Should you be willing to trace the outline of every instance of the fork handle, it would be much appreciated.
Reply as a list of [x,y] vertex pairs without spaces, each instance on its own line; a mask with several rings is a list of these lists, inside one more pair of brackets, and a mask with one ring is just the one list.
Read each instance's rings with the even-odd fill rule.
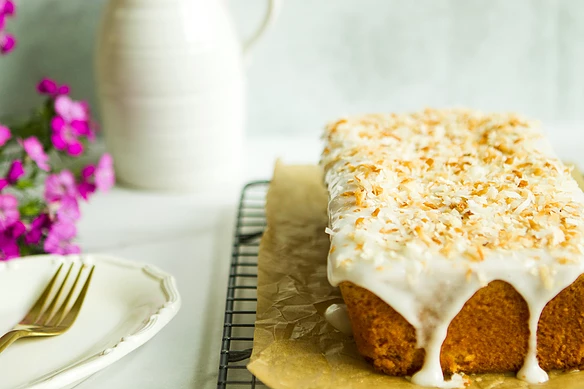
[[1,337],[0,338],[0,353],[2,352],[18,339],[22,338],[25,333],[24,331],[20,330],[11,330],[5,334]]

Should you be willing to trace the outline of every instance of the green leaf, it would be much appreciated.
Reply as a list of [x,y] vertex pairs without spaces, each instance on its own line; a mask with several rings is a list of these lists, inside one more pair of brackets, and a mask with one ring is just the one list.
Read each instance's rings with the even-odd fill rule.
[[29,246],[22,244],[20,247],[20,256],[27,256],[33,254],[33,248],[30,246]]
[[15,185],[16,188],[22,190],[28,189],[34,187],[34,182],[30,179],[20,179]]
[[37,216],[41,212],[44,207],[44,205],[41,201],[37,200],[33,200],[20,206],[19,209],[20,214],[24,217],[28,217]]

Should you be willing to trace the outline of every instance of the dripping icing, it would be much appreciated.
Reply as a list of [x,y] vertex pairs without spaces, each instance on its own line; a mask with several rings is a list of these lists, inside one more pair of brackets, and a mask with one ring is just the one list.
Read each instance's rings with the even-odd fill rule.
[[[349,271],[341,269],[330,269],[330,281],[334,286],[343,281],[348,281],[368,289],[390,305],[415,327],[418,339],[429,338],[424,342],[419,344],[430,358],[426,358],[422,370],[412,377],[412,383],[427,386],[444,386],[444,379],[439,359],[441,346],[446,336],[448,325],[474,293],[484,286],[482,282],[488,283],[497,280],[505,281],[514,287],[526,301],[530,312],[529,326],[530,330],[529,347],[524,366],[518,373],[518,378],[531,383],[539,383],[547,380],[547,375],[538,365],[535,352],[537,323],[545,305],[564,289],[574,282],[584,270],[581,265],[563,265],[558,268],[553,289],[545,289],[539,276],[535,276],[528,264],[523,268],[509,265],[511,261],[503,255],[489,258],[475,266],[473,273],[483,273],[483,280],[476,277],[468,281],[462,266],[458,269],[449,260],[437,259],[418,276],[420,283],[426,285],[424,289],[428,293],[418,292],[406,281],[397,277],[393,279],[387,276],[381,281],[377,271],[365,263],[361,263]],[[453,273],[448,277],[461,280],[439,307],[444,312],[443,316],[428,327],[418,314],[434,305],[430,295],[445,291],[443,284],[436,280],[435,273],[444,274],[439,270],[450,269]],[[550,257],[539,259],[543,262],[553,262]],[[529,254],[525,254],[525,263],[530,263]],[[342,257],[344,250],[350,250],[350,246],[339,250]]]
[[348,336],[352,336],[352,329],[346,306],[345,304],[331,304],[325,311],[324,316],[328,323],[342,333]]

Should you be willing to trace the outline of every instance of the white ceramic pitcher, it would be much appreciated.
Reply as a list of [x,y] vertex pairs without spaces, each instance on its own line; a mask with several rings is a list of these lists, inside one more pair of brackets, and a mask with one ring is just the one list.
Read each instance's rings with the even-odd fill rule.
[[241,47],[228,14],[227,0],[110,0],[105,12],[98,37],[96,58],[97,86],[101,106],[102,124],[108,149],[113,154],[118,180],[127,185],[139,188],[165,190],[198,190],[239,181],[245,114],[243,56],[268,28],[275,17],[279,0],[268,0],[268,10],[262,24],[250,40]]

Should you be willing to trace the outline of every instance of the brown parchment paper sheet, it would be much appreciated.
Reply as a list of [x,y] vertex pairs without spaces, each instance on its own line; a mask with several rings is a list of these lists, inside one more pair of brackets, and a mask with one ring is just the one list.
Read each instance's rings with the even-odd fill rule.
[[[321,170],[316,166],[287,166],[277,162],[267,199],[267,218],[268,226],[260,246],[258,276],[258,302],[253,353],[248,368],[253,374],[272,389],[408,389],[421,388],[400,377],[390,377],[374,371],[359,355],[352,338],[344,335],[326,322],[323,315],[329,304],[342,302],[339,290],[331,286],[327,279],[326,262],[329,245],[329,238],[324,231],[327,224],[327,194],[322,181]],[[516,388],[561,389],[584,389],[584,372],[563,374],[552,374],[549,382],[542,385],[530,385],[509,375],[472,375],[470,389],[507,389]]]

